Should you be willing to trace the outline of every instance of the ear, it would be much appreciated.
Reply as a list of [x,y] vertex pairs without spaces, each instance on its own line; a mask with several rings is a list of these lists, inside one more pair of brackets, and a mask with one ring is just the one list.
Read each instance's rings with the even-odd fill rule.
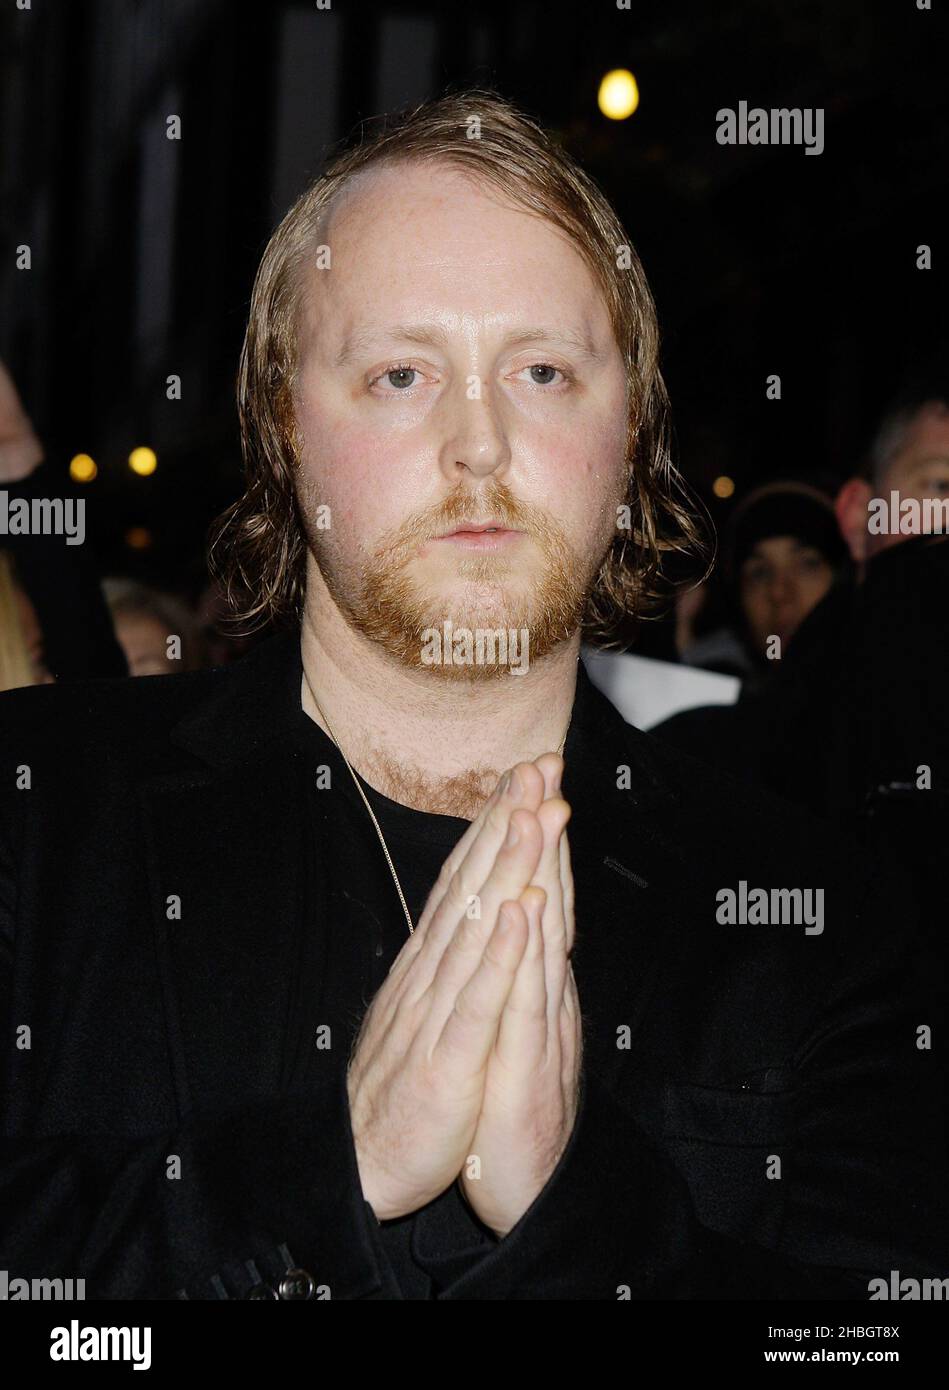
[[871,484],[862,478],[853,477],[842,485],[835,502],[835,511],[839,527],[855,564],[863,565],[869,557],[868,504],[874,493]]

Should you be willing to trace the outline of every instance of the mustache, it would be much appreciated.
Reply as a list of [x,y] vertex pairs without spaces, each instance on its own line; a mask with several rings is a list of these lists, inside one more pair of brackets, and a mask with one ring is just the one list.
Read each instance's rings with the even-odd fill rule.
[[503,484],[495,484],[474,494],[461,486],[435,507],[409,518],[381,539],[374,552],[376,557],[407,555],[419,544],[442,534],[447,530],[489,517],[509,529],[535,534],[546,529],[542,518],[536,509],[519,503]]

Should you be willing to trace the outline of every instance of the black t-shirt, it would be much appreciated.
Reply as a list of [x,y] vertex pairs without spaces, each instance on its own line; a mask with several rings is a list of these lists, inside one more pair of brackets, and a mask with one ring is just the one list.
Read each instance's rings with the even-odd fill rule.
[[[296,987],[299,1006],[293,1011],[286,1041],[287,1055],[304,1055],[316,1018],[316,1002],[339,990],[353,995],[355,983],[335,978],[331,962],[345,957],[319,936],[356,932],[355,947],[364,963],[364,976],[357,990],[365,1008],[384,982],[391,965],[409,937],[404,913],[368,811],[336,746],[297,703],[291,731],[302,756],[312,852],[309,871],[334,881],[321,884],[324,902],[333,903],[327,920],[306,923]],[[448,1277],[489,1251],[495,1241],[470,1212],[454,1184],[427,1208],[430,1249],[420,1253],[413,1245],[415,1214],[382,1223],[380,1230],[383,1246],[404,1297],[430,1299],[434,1288],[429,1271]],[[441,865],[470,825],[465,819],[421,812],[389,799],[360,778],[360,783],[379,822],[414,923],[418,922]],[[382,874],[366,875],[365,853],[377,855]],[[361,825],[369,832],[356,849],[351,828]],[[353,1038],[361,1018],[353,1014],[348,1018]],[[366,887],[369,877],[379,889]]]

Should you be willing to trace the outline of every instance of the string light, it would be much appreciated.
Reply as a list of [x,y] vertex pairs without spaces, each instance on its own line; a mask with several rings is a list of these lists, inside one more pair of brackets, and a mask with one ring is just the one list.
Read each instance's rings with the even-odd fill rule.
[[81,483],[91,482],[97,475],[97,466],[91,456],[82,453],[74,456],[71,460],[69,466],[70,477],[75,481]]
[[131,470],[139,476],[148,476],[155,472],[157,465],[157,456],[154,451],[146,446],[134,448],[129,456],[128,462]]
[[635,112],[639,104],[639,92],[636,80],[632,73],[625,69],[615,69],[607,73],[601,81],[598,93],[598,103],[601,113],[608,118],[614,120],[626,119]]

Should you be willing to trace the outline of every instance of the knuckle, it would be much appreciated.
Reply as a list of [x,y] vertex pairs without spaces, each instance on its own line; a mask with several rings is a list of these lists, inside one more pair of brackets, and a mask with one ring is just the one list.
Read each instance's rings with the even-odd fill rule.
[[470,996],[463,991],[455,1000],[452,1009],[452,1016],[461,1023],[469,1023],[478,1020],[478,1010],[472,1003]]
[[452,1011],[456,1019],[464,1024],[479,1024],[485,1021],[489,1015],[489,1011],[485,1009],[483,1002],[472,991],[462,990],[455,1000]]
[[505,954],[505,948],[492,936],[485,948],[482,960],[483,969],[491,976],[506,975],[513,974],[515,967]]
[[454,906],[461,902],[464,894],[464,876],[461,865],[457,865],[453,870],[448,880],[445,896],[446,900]]
[[486,828],[496,835],[506,830],[510,814],[509,810],[501,801],[490,807],[485,823]]

